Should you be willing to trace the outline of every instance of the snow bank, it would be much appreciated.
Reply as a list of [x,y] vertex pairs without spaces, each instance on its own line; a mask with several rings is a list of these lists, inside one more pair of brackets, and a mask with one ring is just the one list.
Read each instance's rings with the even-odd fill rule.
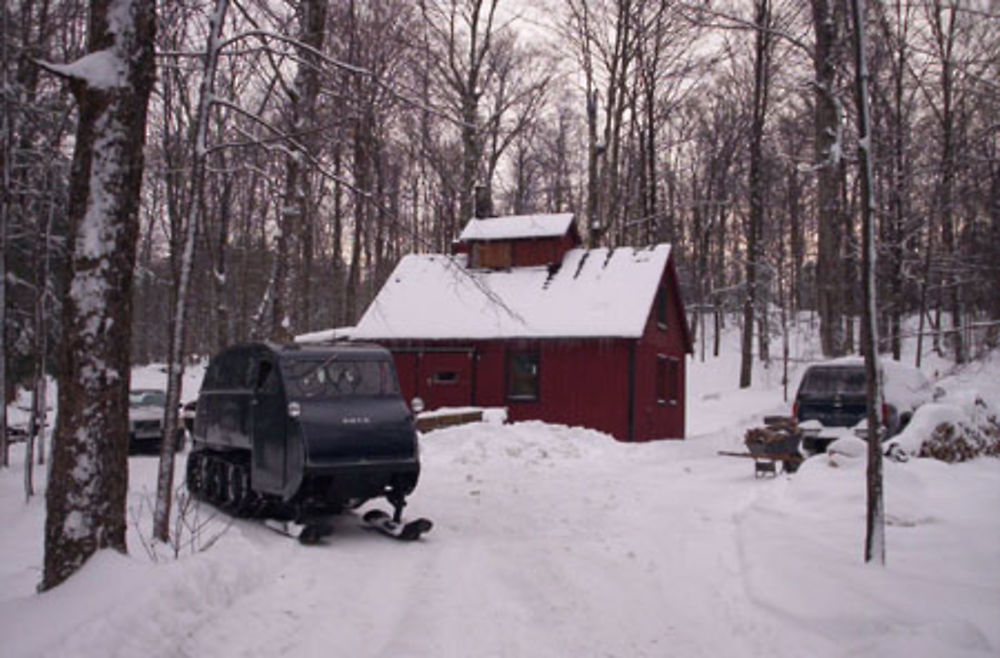
[[[741,446],[744,431],[759,415],[784,404],[772,370],[750,391],[735,391],[738,360],[738,349],[732,359],[691,363],[691,414],[704,415],[698,435],[681,442],[620,443],[597,431],[531,422],[507,424],[485,422],[436,430],[421,437],[423,476],[405,511],[434,519],[435,529],[417,544],[402,545],[365,530],[353,513],[338,517],[328,544],[306,548],[251,521],[236,519],[209,550],[152,562],[141,545],[151,523],[141,510],[129,528],[130,557],[103,552],[59,589],[36,595],[42,556],[43,500],[22,501],[22,445],[13,447],[11,469],[0,470],[0,651],[4,658],[35,656],[390,656],[560,656],[837,658],[996,657],[1000,644],[1000,459],[979,459],[954,465],[924,458],[885,464],[887,567],[864,566],[865,462],[859,441],[847,437],[831,454],[808,458],[794,476],[755,479],[751,460],[718,457],[716,447]],[[1000,390],[1000,360],[975,374],[966,370],[939,382],[959,409],[970,389],[991,406]],[[130,457],[129,506],[141,509],[156,482],[156,458]],[[133,373],[134,385],[155,386],[166,377],[154,366]]]
[[263,556],[238,533],[231,533],[212,551],[184,561],[156,565],[108,550],[98,553],[63,586],[39,595],[0,602],[0,616],[6,629],[12,630],[4,636],[4,656],[113,656],[168,655],[179,637],[196,625],[203,614],[223,609],[259,584],[262,571],[257,567]]
[[926,404],[917,409],[907,427],[886,444],[890,454],[914,456],[932,456],[950,461],[964,460],[981,454],[1000,456],[1000,382],[997,373],[1000,369],[1000,351],[995,351],[986,360],[967,365],[939,383],[944,394],[938,402]]
[[1000,649],[1000,627],[995,623],[1000,609],[1000,560],[996,560],[1000,531],[994,510],[1000,505],[1000,470],[995,459],[950,466],[930,459],[885,464],[885,480],[888,565],[884,568],[869,568],[862,563],[865,507],[865,459],[823,455],[806,460],[795,477],[769,491],[739,519],[750,599],[813,637],[815,644],[803,649],[803,655],[875,656],[988,656]]

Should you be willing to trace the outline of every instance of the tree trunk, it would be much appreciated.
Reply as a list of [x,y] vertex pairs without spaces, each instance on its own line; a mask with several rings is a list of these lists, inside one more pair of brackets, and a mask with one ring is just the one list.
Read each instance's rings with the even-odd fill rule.
[[114,79],[92,80],[72,77],[70,84],[79,108],[68,209],[72,250],[70,284],[64,300],[58,414],[47,495],[43,589],[54,588],[79,569],[94,552],[107,547],[126,552],[126,523],[129,357],[132,310],[131,305],[147,103],[155,75],[154,54],[155,6],[152,0],[92,0],[90,8],[88,53],[104,51],[120,63],[120,73]]
[[891,335],[890,343],[894,360],[900,361],[902,352],[902,319],[905,305],[903,260],[905,253],[903,244],[905,227],[909,206],[909,175],[906,152],[906,139],[909,132],[909,122],[904,118],[905,100],[904,76],[908,66],[907,38],[908,20],[904,19],[902,0],[896,0],[897,23],[901,32],[898,38],[898,52],[893,74],[893,122],[892,175],[890,196],[892,208],[889,251],[890,255],[889,282],[891,301],[889,328]]
[[600,164],[604,151],[604,146],[598,143],[597,130],[598,95],[595,89],[588,92],[587,105],[588,155],[587,195],[588,247],[597,247],[604,225],[604,219],[601,211],[602,207],[600,197],[601,184],[600,179]]
[[882,430],[880,377],[877,332],[876,275],[876,251],[874,226],[875,206],[873,190],[873,179],[868,91],[869,77],[866,58],[865,17],[864,0],[852,0],[851,6],[854,19],[854,46],[856,77],[856,93],[858,132],[858,150],[861,172],[862,214],[862,274],[864,299],[862,337],[866,372],[868,441],[867,492],[867,520],[864,556],[865,562],[885,563],[884,513],[881,441]]
[[333,247],[332,260],[333,284],[330,288],[331,292],[329,302],[333,311],[333,326],[337,327],[346,324],[343,311],[345,300],[344,290],[345,286],[343,252],[343,186],[340,181],[342,166],[341,143],[337,142],[334,146],[333,155],[333,170],[336,177],[333,186],[333,234],[332,241]]
[[232,211],[233,177],[226,174],[219,202],[219,224],[216,236],[215,255],[213,270],[214,312],[214,335],[211,343],[217,352],[232,343],[232,337],[230,311],[227,298],[228,288],[228,246]]
[[836,74],[841,42],[837,0],[811,0],[815,35],[814,64],[816,89],[814,123],[814,143],[817,172],[816,209],[818,226],[816,292],[820,323],[822,353],[829,357],[842,355],[844,351],[842,269],[843,210],[840,199],[841,162],[842,150],[841,108],[837,97]]
[[315,155],[316,108],[320,90],[320,76],[316,68],[320,63],[316,52],[323,49],[327,11],[327,0],[308,0],[300,4],[300,40],[304,45],[298,48],[299,63],[290,97],[290,121],[286,129],[291,139],[286,165],[284,200],[280,215],[281,225],[277,257],[282,261],[273,299],[271,338],[279,342],[289,342],[308,321],[307,298],[309,294],[308,273],[302,258],[303,250],[311,250],[311,241],[304,236],[312,231],[311,218],[314,213],[308,165]]
[[[473,217],[475,206],[475,190],[482,159],[482,148],[478,113],[484,63],[490,50],[493,34],[493,22],[498,0],[471,0],[468,7],[467,27],[469,40],[467,57],[464,70],[454,67],[452,85],[458,95],[461,124],[462,161],[461,166],[461,187],[459,191],[459,222],[464,223]],[[448,47],[454,52],[458,45],[453,41]],[[480,25],[485,10],[485,25]],[[455,235],[448,235],[448,240],[454,239]],[[455,39],[453,31],[451,38]]]
[[[362,240],[369,221],[370,205],[362,193],[356,191],[354,202],[354,223],[351,250],[351,258],[348,268],[345,296],[345,321],[352,326],[359,318],[359,297],[361,280]],[[366,115],[355,119],[354,152],[354,173],[357,190],[368,190],[371,186],[371,158],[370,117]]]
[[[7,373],[8,345],[6,327],[7,287],[7,251],[8,227],[11,217],[11,170],[12,166],[14,129],[12,117],[12,94],[4,93],[0,95],[3,105],[0,114],[0,181],[3,185],[0,189],[0,467],[9,467],[9,456],[7,406],[8,380]],[[2,69],[2,89],[11,89],[9,40],[6,36],[9,32],[9,6],[5,3],[0,12],[2,19],[0,26],[4,38],[0,39],[0,69]]]
[[186,319],[199,215],[203,211],[207,153],[206,143],[209,111],[213,92],[215,72],[219,53],[219,40],[229,0],[217,0],[210,22],[194,129],[194,143],[191,179],[193,190],[184,232],[183,250],[180,263],[180,275],[171,322],[171,339],[169,348],[166,399],[158,476],[153,532],[155,538],[162,542],[168,542],[174,471],[175,437],[179,428],[179,411],[182,389],[186,332]]
[[788,205],[789,221],[791,268],[790,279],[786,286],[788,298],[787,306],[791,309],[793,319],[803,304],[802,286],[803,268],[805,257],[805,245],[802,212],[802,199],[803,193],[802,184],[798,170],[794,167],[790,167],[788,174]]
[[755,74],[750,142],[749,189],[750,196],[746,262],[746,290],[743,313],[743,325],[740,378],[739,388],[747,388],[752,384],[753,334],[756,307],[759,296],[758,290],[761,241],[764,217],[763,135],[767,110],[770,67],[770,11],[769,0],[759,0],[756,7],[755,58]]
[[49,310],[47,304],[49,297],[49,281],[51,273],[51,242],[55,217],[55,203],[49,203],[48,211],[41,232],[42,252],[39,256],[39,269],[36,308],[37,317],[36,322],[36,351],[38,362],[33,390],[34,394],[33,408],[40,419],[38,425],[37,463],[42,466],[46,461],[46,432],[48,424],[47,407],[48,396],[46,374],[48,361],[49,337]]
[[942,133],[942,148],[940,166],[940,200],[941,242],[942,250],[948,261],[943,269],[942,282],[942,296],[946,301],[952,322],[951,340],[956,363],[964,363],[966,359],[965,348],[961,327],[961,288],[956,271],[960,257],[956,248],[953,200],[956,173],[955,154],[954,65],[952,57],[955,40],[956,16],[957,8],[956,3],[950,3],[947,21],[942,15],[942,8],[939,2],[935,2],[932,9],[933,15],[932,22],[941,60],[941,80],[942,106],[939,114]]

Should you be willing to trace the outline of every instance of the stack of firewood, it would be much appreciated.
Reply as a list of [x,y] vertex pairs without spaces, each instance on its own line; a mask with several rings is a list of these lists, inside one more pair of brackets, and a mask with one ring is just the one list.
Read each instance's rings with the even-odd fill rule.
[[767,417],[765,421],[765,426],[748,429],[745,435],[745,444],[752,454],[789,454],[797,452],[802,435],[794,418],[790,417]]

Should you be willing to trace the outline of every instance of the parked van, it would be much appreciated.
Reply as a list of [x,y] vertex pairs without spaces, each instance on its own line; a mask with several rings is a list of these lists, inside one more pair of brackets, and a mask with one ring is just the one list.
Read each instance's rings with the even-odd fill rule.
[[[801,426],[811,420],[820,426],[812,428],[806,425],[802,446],[807,453],[824,452],[829,444],[838,437],[838,429],[855,427],[866,419],[867,409],[866,374],[864,360],[859,357],[845,357],[810,366],[804,374],[794,402],[793,415]],[[917,407],[931,399],[933,392],[929,380],[917,369],[894,361],[881,360],[882,417],[884,424],[883,440],[900,432],[908,423]]]

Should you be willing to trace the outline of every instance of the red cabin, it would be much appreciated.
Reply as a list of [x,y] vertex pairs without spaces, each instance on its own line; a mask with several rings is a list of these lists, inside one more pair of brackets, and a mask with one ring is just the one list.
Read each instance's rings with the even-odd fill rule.
[[472,219],[462,233],[453,255],[410,255],[402,259],[353,332],[355,340],[376,341],[392,351],[405,398],[421,397],[427,409],[470,406],[507,407],[510,421],[534,419],[597,429],[629,442],[685,436],[685,355],[693,351],[668,244],[641,248],[583,249],[571,214],[557,214]]

